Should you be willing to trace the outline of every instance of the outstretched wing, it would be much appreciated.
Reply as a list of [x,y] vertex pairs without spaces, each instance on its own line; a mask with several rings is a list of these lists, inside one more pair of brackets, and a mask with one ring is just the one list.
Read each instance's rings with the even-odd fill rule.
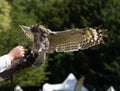
[[31,30],[30,27],[25,26],[21,25],[23,26],[19,25],[22,30],[28,39],[29,38],[33,43],[34,40],[34,36],[32,32],[29,30]]
[[104,31],[106,31],[101,29],[97,28],[99,29],[95,28],[97,29],[91,28],[86,28],[84,29],[71,29],[66,31],[58,32],[57,32],[53,34],[51,33],[49,36],[49,41],[50,45],[48,53],[49,52],[54,52],[52,51],[61,52],[65,52],[78,51],[80,48],[81,50],[85,49],[89,48],[89,47],[97,45],[105,41],[102,39],[107,35],[104,35]]

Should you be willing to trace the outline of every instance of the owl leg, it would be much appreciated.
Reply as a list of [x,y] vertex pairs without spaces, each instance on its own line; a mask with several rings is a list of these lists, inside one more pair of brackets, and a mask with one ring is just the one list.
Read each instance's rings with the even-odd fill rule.
[[42,52],[43,51],[47,51],[49,48],[49,42],[50,41],[46,40],[44,42],[40,44],[40,49],[39,47],[38,53]]

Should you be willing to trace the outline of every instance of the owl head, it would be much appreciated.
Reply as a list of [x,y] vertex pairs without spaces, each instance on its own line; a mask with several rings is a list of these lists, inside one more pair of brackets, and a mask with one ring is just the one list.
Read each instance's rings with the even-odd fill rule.
[[52,33],[52,31],[51,30],[46,28],[43,26],[39,24],[35,24],[37,25],[33,25],[30,27],[24,26],[20,26],[23,31],[28,38],[32,40],[34,49],[39,50],[39,49],[42,45],[42,43],[43,45],[46,40],[47,42],[47,38],[50,33]]
[[31,32],[36,33],[42,33],[40,32],[44,33],[43,32],[47,34],[51,33],[52,31],[51,30],[46,28],[43,26],[39,24],[35,24],[37,25],[32,25],[30,28]]
[[[35,42],[37,44],[40,44],[40,40],[41,42],[44,41],[47,36],[51,33],[53,32],[51,30],[46,28],[43,26],[39,24],[35,24],[37,25],[33,25],[30,27],[24,26],[20,26],[22,30],[27,37],[33,41],[31,42]],[[37,42],[38,40],[38,43]]]
[[[39,34],[40,37],[40,35],[46,36],[51,33],[53,32],[51,30],[46,28],[43,26],[39,24],[35,24],[37,25],[32,25],[31,27],[23,26],[20,25],[20,27],[26,35],[26,36],[31,39],[33,40],[33,39],[29,37],[33,37],[34,36],[35,38],[36,34]],[[44,34],[45,35],[43,35],[43,34]]]

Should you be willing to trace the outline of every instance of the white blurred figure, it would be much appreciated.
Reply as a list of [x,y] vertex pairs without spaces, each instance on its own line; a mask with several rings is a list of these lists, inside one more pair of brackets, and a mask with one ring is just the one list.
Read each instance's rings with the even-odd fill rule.
[[70,73],[63,83],[57,84],[53,84],[45,83],[43,86],[43,91],[74,91],[74,88],[77,82],[77,80],[75,76],[71,73]]
[[84,86],[82,86],[82,88],[76,91],[90,91]]
[[23,91],[23,90],[18,84],[14,89],[14,91]]
[[115,89],[113,87],[112,85],[110,88],[109,87],[107,91],[115,91]]

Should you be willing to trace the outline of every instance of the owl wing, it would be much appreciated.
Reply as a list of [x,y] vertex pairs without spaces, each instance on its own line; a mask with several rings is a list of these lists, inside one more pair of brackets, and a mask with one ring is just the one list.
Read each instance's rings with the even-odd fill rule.
[[21,25],[19,25],[22,30],[28,39],[29,38],[33,43],[34,38],[33,33],[29,30],[31,30],[30,27],[25,26]]
[[48,52],[54,52],[52,51],[61,52],[67,52],[78,51],[79,49],[83,50],[88,48],[99,44],[104,42],[103,38],[107,36],[104,33],[105,30],[103,29],[104,30],[97,28],[99,29],[95,28],[97,29],[91,28],[86,28],[84,29],[72,29],[65,31],[60,32],[52,33],[47,37],[49,37],[49,41],[50,45]]

